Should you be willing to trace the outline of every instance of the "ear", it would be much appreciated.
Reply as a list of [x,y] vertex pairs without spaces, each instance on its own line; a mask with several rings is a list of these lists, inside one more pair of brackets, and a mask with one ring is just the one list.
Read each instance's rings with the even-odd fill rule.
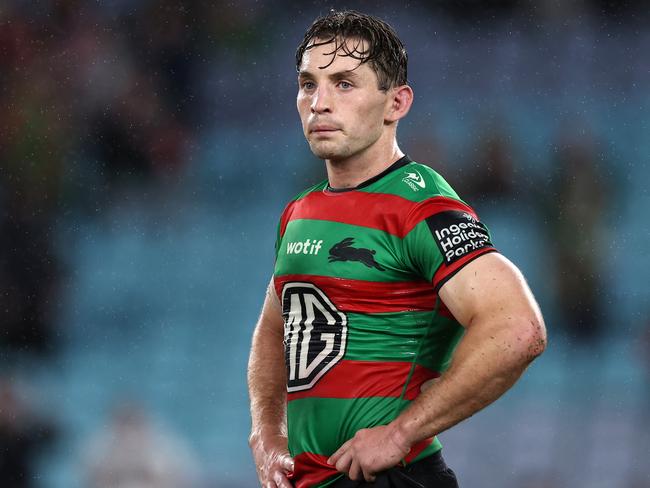
[[412,104],[414,95],[411,87],[407,85],[402,85],[389,89],[388,94],[387,108],[385,116],[385,122],[390,123],[395,122],[404,117],[409,111]]

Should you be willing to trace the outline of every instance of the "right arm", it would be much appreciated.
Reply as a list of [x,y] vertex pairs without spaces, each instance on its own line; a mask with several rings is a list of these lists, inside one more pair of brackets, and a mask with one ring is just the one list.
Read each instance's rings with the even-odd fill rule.
[[286,424],[286,372],[283,341],[284,335],[284,327],[280,303],[271,280],[269,284],[261,314],[254,333],[248,367],[248,384],[252,423],[252,428],[249,443],[252,451],[261,485],[265,488],[291,488],[292,486],[286,475],[293,470],[293,461],[288,451]]

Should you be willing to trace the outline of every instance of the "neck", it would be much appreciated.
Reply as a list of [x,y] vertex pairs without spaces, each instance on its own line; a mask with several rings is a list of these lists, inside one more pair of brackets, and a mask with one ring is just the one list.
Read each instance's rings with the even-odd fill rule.
[[329,159],[325,160],[329,184],[332,188],[353,188],[367,180],[379,174],[404,155],[398,146],[394,138],[391,143],[383,146],[376,144],[359,153],[347,158],[339,160],[335,160]]

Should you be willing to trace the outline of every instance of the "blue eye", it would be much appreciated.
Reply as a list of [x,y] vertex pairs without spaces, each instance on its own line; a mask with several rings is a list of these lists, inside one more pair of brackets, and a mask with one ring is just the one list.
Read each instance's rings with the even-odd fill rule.
[[353,87],[352,86],[349,82],[345,81],[341,81],[339,84],[340,87],[344,89],[348,89]]
[[308,90],[314,89],[315,85],[313,82],[310,81],[306,81],[302,83],[302,88]]

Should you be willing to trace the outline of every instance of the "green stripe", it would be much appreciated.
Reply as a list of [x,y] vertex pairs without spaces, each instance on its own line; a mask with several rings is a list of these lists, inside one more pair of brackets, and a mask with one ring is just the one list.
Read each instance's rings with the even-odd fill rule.
[[[308,274],[378,282],[407,281],[417,278],[400,259],[401,249],[401,239],[381,230],[336,222],[308,219],[295,219],[289,223],[279,246],[278,253],[279,258],[276,262],[275,275],[280,276],[286,274]],[[370,267],[359,261],[339,261],[329,262],[329,251],[337,244],[350,236],[354,239],[352,247],[356,249],[363,248],[375,251],[374,259],[384,269],[380,270],[374,267]],[[312,243],[321,241],[317,255]],[[304,252],[306,239],[309,239],[308,251]]]
[[348,337],[344,359],[349,360],[376,361],[412,361],[421,340],[426,336],[426,341],[422,347],[417,363],[434,371],[445,371],[450,361],[452,352],[462,337],[464,330],[455,320],[441,316],[434,316],[433,312],[396,312],[392,313],[364,314],[348,313]]
[[343,443],[352,437],[358,430],[390,423],[410,402],[393,398],[370,397],[353,399],[321,398],[307,398],[297,399],[289,402],[287,411],[288,427],[289,449],[292,456],[307,452],[329,456],[335,452]]
[[[406,199],[415,202],[419,202],[437,196],[442,196],[459,199],[457,194],[446,181],[443,177],[430,167],[414,162],[412,162],[370,185],[359,190],[368,193],[386,193],[399,196]],[[414,173],[416,170],[424,181],[425,189],[416,185],[412,187],[404,180],[408,173]]]
[[430,282],[443,261],[443,257],[425,220],[423,220],[414,227],[405,237],[403,241],[403,259],[407,261],[423,278]]
[[[287,406],[289,449],[291,455],[296,456],[304,452],[326,456],[330,456],[344,443],[355,435],[358,430],[388,424],[392,421],[407,407],[410,402],[393,398],[378,398],[347,399],[308,398],[291,401]],[[416,461],[439,450],[442,446],[436,436],[431,444],[411,462]],[[327,486],[331,480],[327,480],[322,486]]]
[[[407,165],[390,173],[377,181],[365,187],[356,190],[368,193],[385,193],[399,196],[411,201],[419,202],[435,196],[444,196],[460,200],[458,195],[442,176],[429,166],[414,162],[412,162]],[[417,171],[422,177],[425,184],[425,188],[417,187],[418,191],[414,191],[403,179],[407,177],[407,173],[411,173]],[[304,198],[313,192],[324,190],[328,184],[328,180],[324,180],[311,187],[306,189],[295,196],[291,201],[296,201]]]
[[277,227],[276,236],[274,247],[274,259],[277,260],[278,253],[280,248],[281,240],[281,223],[279,222]]

